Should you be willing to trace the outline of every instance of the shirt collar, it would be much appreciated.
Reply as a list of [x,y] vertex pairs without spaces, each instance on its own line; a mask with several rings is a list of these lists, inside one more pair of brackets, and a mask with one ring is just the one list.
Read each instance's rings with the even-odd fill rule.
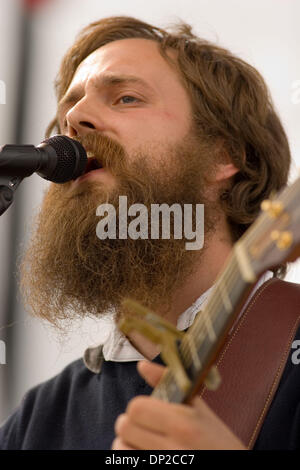
[[[95,373],[100,373],[102,361],[124,362],[139,361],[145,359],[143,355],[137,351],[122,332],[121,333],[114,321],[112,321],[109,334],[104,343],[98,346],[89,348],[85,351],[83,359],[86,366],[89,370]],[[203,309],[210,294],[214,287],[214,285],[206,291],[186,310],[179,316],[177,323],[178,330],[182,331],[188,328],[192,325],[197,314],[201,308]],[[263,283],[271,277],[273,273],[268,270],[259,280],[256,285],[244,306],[240,314],[241,315],[248,304],[252,296],[259,287]]]

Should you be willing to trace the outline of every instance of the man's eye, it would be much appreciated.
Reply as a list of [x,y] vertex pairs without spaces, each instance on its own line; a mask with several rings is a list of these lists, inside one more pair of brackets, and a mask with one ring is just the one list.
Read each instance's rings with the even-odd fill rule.
[[134,97],[129,95],[126,95],[119,98],[118,102],[123,102],[123,104],[128,104],[139,101],[138,99]]

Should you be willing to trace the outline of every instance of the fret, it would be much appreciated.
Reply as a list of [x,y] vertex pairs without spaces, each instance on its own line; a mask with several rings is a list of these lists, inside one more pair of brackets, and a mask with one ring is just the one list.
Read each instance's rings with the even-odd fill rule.
[[[223,273],[219,275],[204,308],[198,313],[193,324],[183,338],[179,346],[179,352],[185,369],[193,384],[191,387],[197,383],[197,378],[206,367],[211,365],[221,341],[230,328],[237,314],[237,307],[241,305],[241,301],[248,288],[255,283],[259,274],[263,273],[272,266],[288,261],[293,261],[300,256],[300,236],[299,232],[300,220],[300,208],[299,204],[300,188],[300,177],[292,186],[283,190],[276,196],[277,200],[266,201],[264,210],[257,219],[234,246]],[[162,399],[173,402],[184,402],[191,391],[181,392],[172,373],[169,369],[153,392],[153,395]],[[274,230],[278,234],[288,234],[291,240],[280,245],[276,243],[277,238],[272,237]],[[295,249],[292,255],[289,251],[290,246]]]
[[167,390],[166,385],[162,384],[156,388],[155,394],[154,392],[153,394],[155,397],[160,399],[164,401],[169,401],[169,395]]
[[201,367],[201,363],[196,346],[193,338],[192,335],[188,334],[185,337],[185,339],[188,344],[188,350],[191,355],[191,360],[189,361],[190,363],[193,362],[195,366],[199,371]]
[[175,402],[179,403],[183,401],[185,397],[185,395],[182,391],[178,386],[174,377],[173,373],[168,369],[166,373],[163,377],[152,393],[153,397],[169,402]]
[[235,255],[238,262],[240,272],[243,277],[244,280],[249,283],[253,283],[255,281],[256,277],[251,264],[250,259],[245,249],[245,246],[241,243],[237,242],[234,247]]
[[209,314],[208,313],[207,309],[205,309],[199,312],[199,313],[202,317],[204,321],[204,324],[206,328],[208,335],[212,342],[215,341],[216,337],[216,335],[212,321],[212,320]]
[[238,261],[233,253],[223,273],[219,277],[213,290],[206,304],[205,308],[198,312],[194,322],[186,334],[181,343],[179,348],[181,353],[183,364],[189,374],[192,378],[197,377],[201,371],[208,362],[217,340],[221,337],[233,312],[233,307],[236,303],[247,286],[243,278],[240,274]]
[[175,396],[178,392],[178,386],[174,379],[173,374],[168,381],[169,387],[169,400],[171,396]]
[[217,291],[218,289],[220,293],[223,301],[223,303],[228,313],[232,312],[233,308],[232,303],[228,294],[228,291],[224,284],[224,282],[221,278],[219,282],[217,285]]

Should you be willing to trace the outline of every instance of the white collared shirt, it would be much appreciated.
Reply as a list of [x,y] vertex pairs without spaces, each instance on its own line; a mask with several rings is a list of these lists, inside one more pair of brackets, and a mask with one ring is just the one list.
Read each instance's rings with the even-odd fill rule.
[[[90,348],[85,352],[84,359],[86,366],[91,370],[95,372],[97,370],[96,363],[94,365],[94,361],[99,360],[100,353],[106,361],[123,362],[138,361],[146,358],[133,346],[122,332],[121,333],[114,321],[112,322],[109,334],[104,343],[95,348]],[[201,308],[203,309],[210,294],[214,287],[214,285],[206,291],[186,310],[179,316],[177,323],[177,329],[182,331],[188,328],[192,325],[197,314]],[[246,302],[237,320],[239,319],[256,290],[265,282],[273,276],[272,271],[267,271],[259,280]]]

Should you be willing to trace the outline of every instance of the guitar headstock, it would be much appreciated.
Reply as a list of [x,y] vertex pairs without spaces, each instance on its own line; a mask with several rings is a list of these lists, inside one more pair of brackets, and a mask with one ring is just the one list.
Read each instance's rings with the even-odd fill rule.
[[261,206],[262,211],[255,223],[251,227],[240,240],[247,253],[249,259],[254,273],[258,275],[270,268],[286,262],[292,262],[300,257],[300,177],[292,185],[284,189],[271,199],[263,201]]

